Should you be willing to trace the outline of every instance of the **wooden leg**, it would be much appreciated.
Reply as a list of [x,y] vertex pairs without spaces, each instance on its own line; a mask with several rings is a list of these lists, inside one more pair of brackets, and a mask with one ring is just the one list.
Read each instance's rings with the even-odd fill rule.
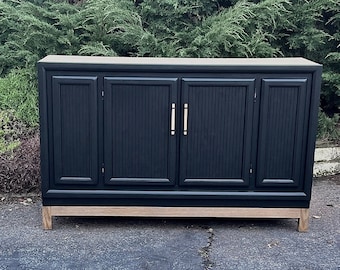
[[42,215],[43,229],[47,230],[51,230],[52,228],[52,224],[51,207],[49,206],[43,206],[42,211]]
[[308,231],[309,219],[309,209],[303,209],[299,210],[301,211],[300,217],[298,221],[298,231],[301,232],[306,232]]

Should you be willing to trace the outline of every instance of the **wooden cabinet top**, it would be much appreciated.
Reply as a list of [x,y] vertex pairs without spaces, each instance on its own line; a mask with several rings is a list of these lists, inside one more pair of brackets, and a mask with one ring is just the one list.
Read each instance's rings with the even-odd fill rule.
[[49,55],[39,61],[39,63],[46,64],[63,64],[70,65],[68,64],[83,65],[117,65],[126,67],[139,65],[142,66],[148,66],[169,67],[173,66],[182,67],[213,67],[220,68],[224,67],[251,68],[272,67],[275,69],[280,67],[289,68],[288,67],[301,69],[302,68],[321,68],[322,65],[300,57],[270,58],[171,58],[149,57],[111,57],[91,56]]

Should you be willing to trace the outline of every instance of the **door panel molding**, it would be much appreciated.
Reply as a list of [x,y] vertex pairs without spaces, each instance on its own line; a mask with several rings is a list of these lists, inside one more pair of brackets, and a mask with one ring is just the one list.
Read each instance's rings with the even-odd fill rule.
[[[173,104],[177,104],[177,78],[131,77],[104,77],[104,90],[105,94],[104,103],[104,162],[105,166],[104,181],[106,185],[148,185],[155,186],[174,185],[176,176],[176,156],[177,152],[176,148],[177,136],[172,136],[171,132],[174,126],[171,120],[175,121],[173,114]],[[176,122],[174,127],[178,126]]]
[[253,115],[253,107],[255,91],[255,78],[182,78],[182,109],[184,104],[188,104],[187,121],[187,135],[181,135],[180,164],[180,175],[179,184],[183,186],[249,186],[250,176],[252,119]]
[[307,111],[306,103],[308,102],[309,96],[307,92],[308,78],[268,78],[262,79],[261,94],[261,108],[259,118],[259,131],[257,161],[257,170],[256,185],[259,187],[291,186],[296,188],[303,180],[303,171],[305,165],[301,164],[307,143],[303,136],[305,126],[301,123],[305,123]]
[[54,136],[53,135],[54,171],[54,184],[78,184],[93,185],[97,184],[99,172],[98,163],[98,101],[98,78],[95,76],[52,76],[52,91],[51,95],[53,100],[52,117]]

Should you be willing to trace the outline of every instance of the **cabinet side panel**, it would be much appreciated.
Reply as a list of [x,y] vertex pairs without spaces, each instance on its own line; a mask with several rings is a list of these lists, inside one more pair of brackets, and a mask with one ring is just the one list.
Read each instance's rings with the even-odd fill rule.
[[38,71],[39,103],[39,111],[40,133],[40,156],[41,178],[41,184],[42,194],[45,195],[49,187],[49,156],[48,147],[49,149],[48,142],[48,121],[47,98],[47,82],[46,71],[42,64],[38,64]]
[[54,140],[54,169],[55,183],[60,184],[96,184],[98,179],[97,126],[97,77],[79,77],[53,76],[53,118]]
[[312,92],[311,90],[310,108],[308,124],[309,124],[308,129],[308,141],[306,155],[305,180],[305,191],[310,200],[312,187],[313,171],[314,159],[315,145],[317,133],[318,123],[317,119],[319,110],[320,99],[321,81],[322,67],[320,67],[313,72],[313,79],[311,80],[312,86],[311,85]]

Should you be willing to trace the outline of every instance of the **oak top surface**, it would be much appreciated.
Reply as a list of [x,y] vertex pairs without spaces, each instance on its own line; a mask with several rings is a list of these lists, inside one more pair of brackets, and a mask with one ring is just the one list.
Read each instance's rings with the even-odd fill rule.
[[126,65],[145,65],[174,66],[312,66],[316,67],[321,65],[301,57],[273,58],[170,58],[148,57],[113,57],[91,56],[81,56],[59,55],[49,55],[39,61],[41,63],[54,63],[77,64],[99,64],[103,65],[107,64]]

